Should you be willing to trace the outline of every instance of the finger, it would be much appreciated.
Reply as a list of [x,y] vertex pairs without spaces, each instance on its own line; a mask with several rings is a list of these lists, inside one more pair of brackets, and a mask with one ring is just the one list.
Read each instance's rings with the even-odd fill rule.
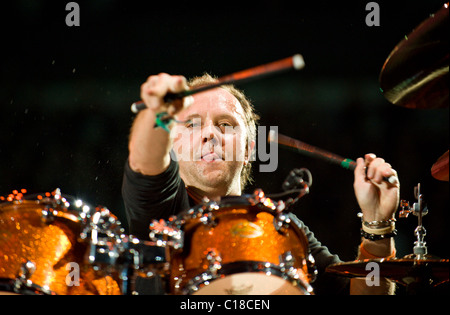
[[391,165],[389,163],[385,163],[380,169],[379,171],[380,175],[382,181],[386,182],[386,179],[391,185],[398,186],[399,184],[398,175],[395,169],[393,169]]
[[392,175],[393,175],[391,171],[392,169],[391,164],[387,163],[381,163],[377,168],[375,172],[374,180],[378,183],[379,183],[386,178],[388,178]]
[[373,153],[367,153],[369,154],[365,154],[364,158],[367,164],[368,163],[369,163],[376,159],[376,155]]
[[358,158],[356,161],[356,166],[354,171],[355,181],[356,182],[361,182],[365,181],[366,177],[366,164],[364,159],[362,158]]
[[392,169],[390,164],[385,162],[376,167],[373,179],[376,183],[381,183],[385,178],[389,178],[392,174],[391,169]]
[[194,98],[191,94],[191,96],[186,96],[188,97],[183,98],[183,109],[185,109],[192,105],[194,102]]
[[185,77],[183,76],[178,75],[176,76],[172,76],[170,79],[169,85],[168,87],[170,92],[175,93],[176,93],[188,90],[189,88],[188,84],[187,86],[187,81]]
[[154,89],[159,83],[160,85],[160,79],[159,75],[152,75],[147,78],[146,82],[144,82],[141,86],[141,92],[146,94],[150,96],[154,96],[158,95],[155,93],[158,92]]
[[379,167],[385,163],[385,160],[381,158],[376,158],[371,161],[367,163],[367,159],[366,161],[367,165],[367,178],[371,180],[375,179],[376,175],[378,175]]
[[157,96],[161,98],[162,98],[166,95],[169,90],[170,85],[171,85],[173,80],[174,80],[169,74],[165,73],[161,73],[157,75],[157,80],[155,79],[153,83],[150,87],[150,91],[151,95]]
[[[163,98],[169,92],[175,93],[189,89],[186,79],[182,76],[172,76],[166,73],[159,73],[161,74],[149,76],[145,83],[141,85],[141,99],[146,103],[147,107],[155,110],[161,107],[165,106]],[[184,105],[183,101],[174,101],[174,106],[171,110],[172,114],[182,109]]]
[[[189,86],[188,86],[186,78],[183,76],[173,76],[171,79],[169,86],[169,92],[173,93],[177,93],[189,90]],[[193,103],[193,98],[192,96],[188,96],[181,99],[177,99],[173,101],[171,105],[172,109],[168,114],[173,115],[189,106]]]
[[147,108],[155,109],[159,107],[161,102],[159,101],[159,97],[155,97],[154,92],[153,94],[152,86],[154,86],[155,82],[155,78],[149,78],[146,82],[141,85],[141,91],[140,95],[142,100],[146,104]]

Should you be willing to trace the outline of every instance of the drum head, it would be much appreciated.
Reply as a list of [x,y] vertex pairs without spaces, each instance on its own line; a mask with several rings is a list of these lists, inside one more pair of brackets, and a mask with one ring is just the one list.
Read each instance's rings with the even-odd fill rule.
[[227,276],[227,277],[218,279],[209,283],[201,288],[194,294],[201,295],[306,295],[307,291],[293,285],[289,282],[280,277],[267,275],[263,273],[249,272],[244,273],[240,273]]

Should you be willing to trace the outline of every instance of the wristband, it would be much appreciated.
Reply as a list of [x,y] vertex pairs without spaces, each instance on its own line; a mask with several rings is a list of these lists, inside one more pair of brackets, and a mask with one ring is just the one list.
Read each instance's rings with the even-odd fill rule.
[[[167,112],[162,112],[157,114],[156,113],[155,128],[158,127],[159,127],[163,129],[167,132],[170,133],[170,130],[168,126],[173,120],[173,119],[170,115],[169,117]],[[168,118],[163,118],[166,117]]]
[[359,247],[359,259],[378,259],[382,258],[391,259],[396,257],[396,249],[394,248],[392,253],[388,256],[384,257],[379,257],[372,254],[366,250],[363,243],[361,243]]
[[377,234],[369,233],[365,231],[361,228],[361,236],[366,239],[373,241],[382,240],[388,238],[395,237],[398,233],[396,229],[393,229],[390,233],[382,234]]

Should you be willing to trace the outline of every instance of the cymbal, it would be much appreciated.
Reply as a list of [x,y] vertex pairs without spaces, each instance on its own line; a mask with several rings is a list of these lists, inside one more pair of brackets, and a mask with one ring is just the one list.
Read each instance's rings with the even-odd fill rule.
[[407,285],[415,281],[419,277],[429,277],[431,281],[431,285],[438,285],[449,281],[449,259],[434,259],[430,258],[422,259],[415,259],[410,256],[405,256],[404,258],[376,259],[356,260],[356,261],[340,263],[329,266],[325,271],[329,273],[352,278],[361,277],[366,277],[373,269],[369,268],[366,270],[368,263],[374,262],[379,265],[380,277],[387,278],[400,284]]
[[393,104],[412,109],[426,109],[443,108],[448,106],[449,98],[449,41],[448,37],[449,21],[449,6],[447,2],[442,8],[425,20],[398,44],[389,55],[382,68],[379,78],[381,91],[387,100]]
[[442,155],[433,165],[431,169],[431,173],[434,178],[443,181],[449,181],[449,151],[448,151]]

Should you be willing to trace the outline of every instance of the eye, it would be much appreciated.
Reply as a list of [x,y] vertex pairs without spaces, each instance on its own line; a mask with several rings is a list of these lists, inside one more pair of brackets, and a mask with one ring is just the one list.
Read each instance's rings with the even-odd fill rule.
[[227,127],[231,127],[232,129],[233,125],[233,124],[227,121],[222,121],[218,123],[218,126],[222,133],[224,133],[227,128]]
[[192,120],[188,120],[185,124],[185,127],[188,128],[192,128],[201,126],[200,121],[196,119]]

